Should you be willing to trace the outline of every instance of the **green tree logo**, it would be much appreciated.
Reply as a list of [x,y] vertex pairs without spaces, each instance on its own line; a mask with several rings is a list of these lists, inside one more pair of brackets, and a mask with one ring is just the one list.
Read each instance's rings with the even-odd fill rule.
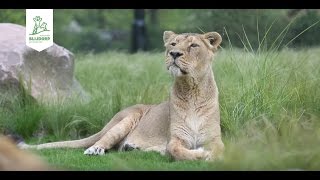
[[32,34],[29,35],[35,35],[45,31],[49,31],[51,30],[47,30],[47,23],[45,22],[44,21],[41,25],[42,18],[39,16],[35,16],[33,19],[35,23],[32,33]]

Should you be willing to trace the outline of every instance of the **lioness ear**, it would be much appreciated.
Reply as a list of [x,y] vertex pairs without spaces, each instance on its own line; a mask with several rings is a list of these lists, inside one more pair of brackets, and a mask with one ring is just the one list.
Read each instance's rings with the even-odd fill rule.
[[172,31],[164,31],[163,38],[164,44],[166,44],[169,39],[172,35],[174,35],[176,34]]
[[211,32],[203,34],[203,36],[207,44],[212,51],[216,51],[218,47],[221,43],[222,42],[222,38],[219,33],[215,32]]

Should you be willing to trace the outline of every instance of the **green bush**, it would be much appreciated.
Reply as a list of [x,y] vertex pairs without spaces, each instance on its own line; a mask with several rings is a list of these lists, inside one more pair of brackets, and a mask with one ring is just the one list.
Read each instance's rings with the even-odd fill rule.
[[[131,15],[131,10],[86,10],[82,9],[74,10],[59,10],[54,11],[55,26],[54,27],[54,38],[56,43],[65,47],[69,49],[74,52],[82,51],[89,52],[99,52],[106,51],[112,49],[130,49],[130,31],[132,18]],[[72,32],[69,28],[71,21],[77,22],[81,28],[80,32]],[[111,38],[112,34],[119,34],[114,37]],[[109,38],[105,36],[110,36]]]
[[303,33],[294,40],[292,44],[289,44],[294,47],[311,46],[315,46],[320,44],[320,36],[318,35],[320,31],[320,23],[315,24],[315,26],[314,26],[309,29],[308,28],[314,24],[315,23],[320,21],[320,17],[319,13],[315,10],[307,10],[304,14],[298,17],[295,22],[290,31],[290,38],[293,38],[300,33],[307,29],[308,29],[307,31]]
[[320,36],[318,36],[320,28],[320,22],[319,24],[320,16],[318,10],[301,10],[297,17],[288,17],[288,10],[255,10],[251,9],[247,10],[243,9],[209,10],[191,10],[185,18],[184,24],[177,29],[181,32],[201,32],[201,30],[206,31],[217,31],[222,35],[224,40],[222,44],[223,47],[229,47],[229,40],[233,46],[246,48],[250,50],[254,50],[259,48],[269,49],[280,48],[287,44],[291,47],[315,46],[319,46],[320,42]]
[[0,23],[14,23],[19,24],[25,26],[25,10],[21,9],[1,9],[0,14]]
[[[259,48],[259,44],[263,45],[270,44],[275,41],[277,37],[285,27],[287,24],[284,14],[285,14],[285,10],[256,10],[248,9],[250,10],[240,9],[228,9],[224,10],[221,9],[217,10],[196,10],[187,17],[186,26],[180,31],[188,31],[197,32],[202,31],[206,32],[211,31],[215,31],[219,32],[222,36],[224,40],[222,44],[223,47],[230,46],[229,41],[232,46],[249,48],[255,49]],[[265,43],[261,43],[263,38],[263,42]]]

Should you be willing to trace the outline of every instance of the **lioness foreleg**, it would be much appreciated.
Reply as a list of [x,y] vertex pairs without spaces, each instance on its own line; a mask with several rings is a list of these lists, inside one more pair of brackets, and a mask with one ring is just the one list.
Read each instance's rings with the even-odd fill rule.
[[103,135],[102,138],[84,152],[84,154],[91,155],[102,155],[106,152],[104,151],[110,149],[128,135],[130,131],[131,131],[135,128],[141,117],[141,113],[133,113],[127,116]]
[[221,139],[221,137],[217,137],[212,141],[211,142],[208,147],[209,151],[210,151],[210,155],[206,158],[206,160],[210,160],[223,159],[224,148],[224,144]]
[[185,144],[182,139],[175,137],[173,137],[168,144],[167,147],[168,152],[173,156],[175,160],[192,160],[205,159],[209,157],[210,153],[210,152],[203,149],[204,148],[192,149],[187,149],[185,146]]

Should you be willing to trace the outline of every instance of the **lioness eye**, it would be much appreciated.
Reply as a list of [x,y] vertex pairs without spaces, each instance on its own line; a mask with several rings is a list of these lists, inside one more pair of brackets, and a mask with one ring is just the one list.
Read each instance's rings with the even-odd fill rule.
[[174,43],[172,43],[169,45],[175,46],[177,44],[173,42]]
[[194,43],[189,46],[193,47],[199,47],[199,45]]

